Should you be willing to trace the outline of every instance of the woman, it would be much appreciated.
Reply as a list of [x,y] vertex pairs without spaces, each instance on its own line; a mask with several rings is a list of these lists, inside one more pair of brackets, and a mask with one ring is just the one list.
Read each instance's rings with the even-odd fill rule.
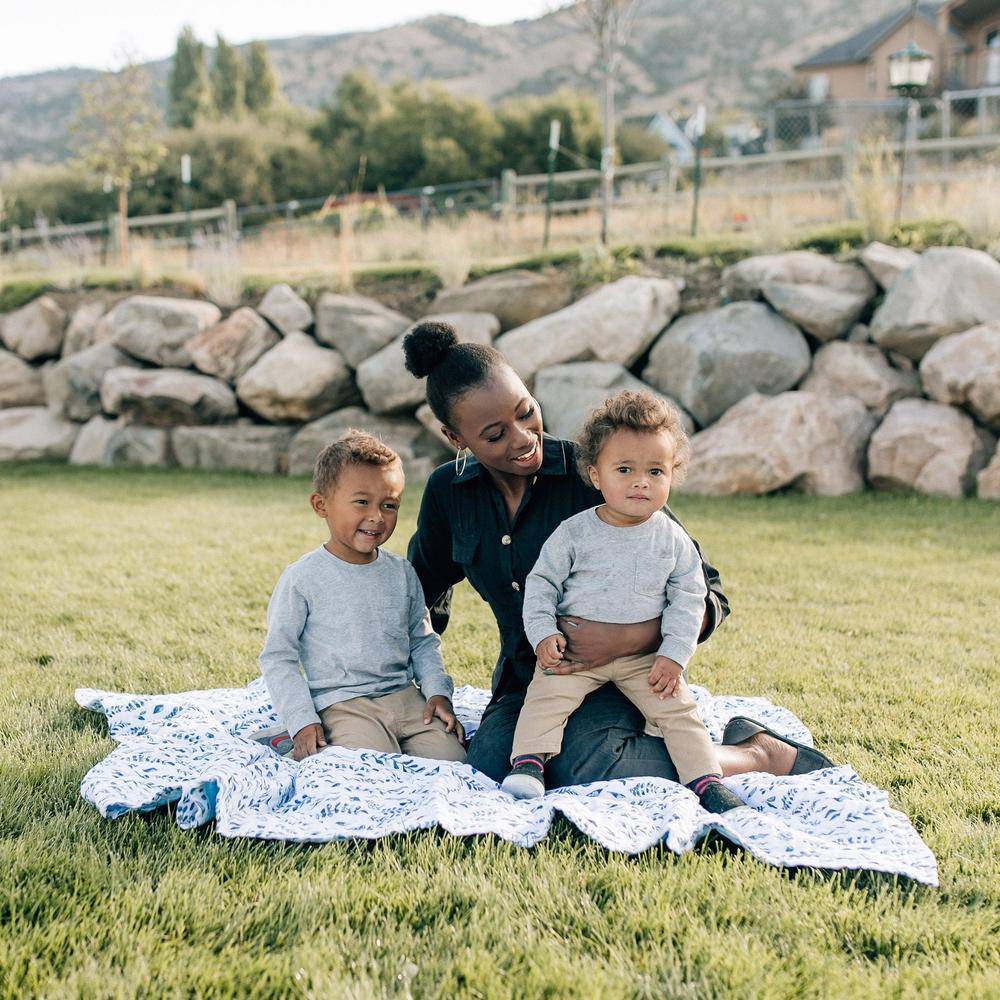
[[[535,665],[535,655],[524,634],[522,620],[523,585],[547,537],[565,518],[601,503],[601,496],[575,473],[574,443],[544,436],[539,406],[504,357],[492,347],[459,342],[453,328],[444,323],[422,323],[403,340],[407,368],[417,378],[427,377],[427,401],[458,453],[455,463],[437,468],[428,480],[408,555],[421,581],[436,631],[444,632],[449,619],[451,587],[466,578],[489,605],[500,629],[501,651],[492,679],[493,696],[468,749],[468,762],[498,782],[508,773],[515,724]],[[566,725],[563,751],[545,767],[549,788],[638,775],[678,779],[662,740],[645,734],[642,714],[611,684],[588,696]],[[728,724],[719,757],[725,776],[757,770],[777,774],[801,773],[832,765],[821,753],[784,739],[750,719],[738,717]],[[614,657],[655,651],[660,641],[660,618],[633,625],[617,625],[564,618],[558,623],[569,641],[561,674],[610,662]],[[730,611],[716,570],[703,560],[708,592],[700,642],[708,638]]]

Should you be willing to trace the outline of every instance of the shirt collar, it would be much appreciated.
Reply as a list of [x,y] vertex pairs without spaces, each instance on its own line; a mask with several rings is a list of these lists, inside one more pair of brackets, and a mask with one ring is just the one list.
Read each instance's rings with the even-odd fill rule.
[[[542,440],[543,456],[543,461],[537,475],[557,476],[566,475],[568,466],[567,452],[572,446],[569,442],[549,436],[543,432]],[[454,475],[453,483],[463,483],[478,477],[481,469],[480,462],[470,455],[463,471]]]

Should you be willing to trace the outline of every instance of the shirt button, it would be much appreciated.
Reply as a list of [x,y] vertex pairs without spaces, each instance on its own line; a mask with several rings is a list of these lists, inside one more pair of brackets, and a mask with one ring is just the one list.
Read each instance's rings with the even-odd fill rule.
[[505,546],[510,545],[512,540],[510,535],[506,534],[501,537],[501,543]]
[[513,590],[516,591],[520,591],[520,586],[517,581],[513,581],[511,584]]

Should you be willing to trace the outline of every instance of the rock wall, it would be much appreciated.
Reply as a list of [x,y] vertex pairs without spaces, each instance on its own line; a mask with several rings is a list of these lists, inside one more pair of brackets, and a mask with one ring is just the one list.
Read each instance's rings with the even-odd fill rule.
[[[495,344],[534,391],[550,432],[572,438],[591,409],[619,389],[644,387],[676,404],[693,436],[691,472],[683,490],[709,495],[762,494],[783,489],[833,496],[869,487],[1000,499],[1000,263],[987,254],[963,248],[934,248],[921,254],[873,243],[850,261],[800,251],[749,258],[722,271],[720,306],[682,314],[682,283],[669,277],[630,275],[575,299],[566,275],[512,270],[439,293],[428,316],[452,322],[463,340]],[[369,297],[324,292],[311,302],[283,283],[269,289],[254,309],[244,305],[226,316],[211,302],[142,294],[111,302],[93,297],[68,308],[60,296],[44,295],[0,319],[0,460],[43,459],[116,467],[130,465],[240,470],[261,474],[308,474],[321,447],[350,425],[370,429],[401,453],[409,477],[421,479],[450,454],[418,382],[403,368],[402,338],[416,319]]]

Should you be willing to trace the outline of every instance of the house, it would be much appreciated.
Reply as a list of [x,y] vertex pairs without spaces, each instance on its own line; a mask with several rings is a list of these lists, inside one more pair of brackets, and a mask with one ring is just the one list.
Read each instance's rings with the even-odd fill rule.
[[811,100],[862,101],[882,100],[894,96],[889,86],[889,56],[905,46],[911,38],[934,57],[934,86],[940,89],[961,89],[1000,85],[1000,0],[945,0],[945,2],[917,4],[915,11],[910,5],[868,25],[847,38],[826,47],[795,66],[798,77],[806,87]]
[[677,163],[681,165],[690,165],[694,159],[694,145],[683,129],[683,123],[678,124],[671,115],[660,112],[656,113],[627,118],[625,124],[632,125],[657,136],[673,149]]

